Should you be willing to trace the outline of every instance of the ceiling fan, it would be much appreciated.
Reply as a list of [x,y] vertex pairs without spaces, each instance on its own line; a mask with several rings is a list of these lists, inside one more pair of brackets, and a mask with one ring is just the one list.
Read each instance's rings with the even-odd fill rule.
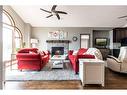
[[41,10],[50,14],[50,15],[45,18],[47,18],[51,17],[55,15],[58,19],[59,21],[60,19],[60,15],[58,14],[68,14],[65,12],[61,11],[57,11],[56,9],[57,5],[53,5],[51,9],[51,11],[48,11],[44,9],[40,8],[40,10]]
[[126,18],[127,16],[127,15],[123,15],[125,16],[118,17],[119,19],[124,18]]

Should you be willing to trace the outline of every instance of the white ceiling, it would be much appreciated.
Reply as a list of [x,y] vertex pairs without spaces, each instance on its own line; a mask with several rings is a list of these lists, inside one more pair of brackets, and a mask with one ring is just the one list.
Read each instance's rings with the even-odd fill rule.
[[51,5],[45,6],[47,5],[39,6],[41,5],[36,6],[32,5],[27,6],[23,5],[25,6],[13,5],[15,6],[11,6],[18,14],[24,21],[24,22],[29,23],[33,26],[36,27],[119,27],[123,26],[127,23],[126,19],[118,19],[118,17],[125,15],[127,15],[127,6],[89,6],[83,5],[85,6],[77,5],[58,5],[56,9],[57,10],[64,11],[68,13],[67,15],[62,14],[60,15],[61,19],[62,20],[59,20],[54,16],[50,18],[44,18],[49,15],[49,14],[40,10],[40,8],[46,9],[47,10],[51,10],[52,5],[50,6]]

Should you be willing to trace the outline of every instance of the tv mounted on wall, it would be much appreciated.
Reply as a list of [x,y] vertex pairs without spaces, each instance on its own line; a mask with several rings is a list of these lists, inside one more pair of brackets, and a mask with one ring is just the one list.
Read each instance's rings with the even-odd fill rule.
[[95,45],[98,46],[107,46],[107,38],[96,38],[95,41]]

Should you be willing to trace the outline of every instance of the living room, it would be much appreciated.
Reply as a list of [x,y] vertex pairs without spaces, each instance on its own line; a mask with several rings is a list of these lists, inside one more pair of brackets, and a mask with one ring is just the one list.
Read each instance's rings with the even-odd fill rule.
[[[5,66],[5,89],[120,89],[127,88],[125,80],[126,80],[126,74],[117,73],[114,71],[120,72],[119,69],[112,69],[112,65],[107,66],[107,58],[112,56],[118,57],[120,50],[121,44],[120,40],[126,38],[126,18],[120,17],[126,15],[127,6],[90,6],[60,5],[54,6],[56,5],[40,6],[19,6],[13,5],[15,6],[3,6],[3,47],[3,58],[5,58],[4,64]],[[43,71],[48,63],[53,60],[53,55],[55,55],[58,57],[63,53],[67,59],[63,58],[63,55],[61,59],[60,57],[60,61],[64,61],[66,63],[64,67],[62,63],[62,69],[56,68],[54,70],[53,66],[48,66],[48,73],[44,72],[36,71],[28,71],[17,68],[17,59],[16,61],[17,54],[25,49],[25,50],[34,48],[37,48],[39,52],[43,52],[48,54],[47,51],[48,49],[50,56],[49,54],[48,62],[45,62],[45,65],[40,69]],[[83,84],[80,78],[81,72],[80,64],[82,64],[82,58],[76,59],[80,63],[74,63],[76,65],[70,64],[71,58],[68,54],[69,50],[73,50],[73,55],[77,54],[77,52],[81,49],[85,55],[86,63],[92,59],[97,58],[101,51],[102,56],[101,61],[94,60],[93,63],[95,62],[103,65],[96,69],[100,68],[98,72],[104,72],[99,79],[101,79],[101,84],[100,81],[89,83],[85,85],[83,80]],[[61,13],[59,18],[55,13],[55,15],[50,12],[47,13],[43,10],[48,10],[50,11],[53,7],[57,7],[54,9],[59,10],[64,12],[62,15]],[[13,34],[7,34],[4,30],[6,26],[16,32],[14,39],[9,36]],[[22,74],[26,73],[28,77],[24,77],[20,78],[18,75]],[[45,78],[35,77],[38,72],[41,76],[45,76]],[[121,35],[117,31],[125,31],[124,32],[121,37],[117,37]],[[53,47],[59,48],[54,54]],[[93,72],[89,71],[86,73],[92,73],[96,71],[94,67],[93,68]],[[92,79],[93,74],[87,77]],[[68,68],[73,70],[68,73]],[[56,73],[57,77],[50,77],[56,75],[52,73]],[[59,65],[59,60],[55,62]],[[46,17],[50,15],[51,13],[52,17]],[[93,56],[97,50],[96,56]],[[40,84],[40,88],[36,85]],[[61,50],[60,47],[65,47]],[[110,58],[108,61],[110,65]],[[13,39],[15,42],[10,41]],[[103,41],[100,43],[97,41]],[[99,76],[97,74],[97,80]],[[122,86],[121,83],[125,83]],[[10,21],[7,20],[9,17]],[[35,76],[31,77],[28,75]],[[32,51],[28,53],[33,53]],[[15,74],[18,78],[14,76]],[[65,85],[63,88],[63,83]],[[122,46],[126,46],[125,44]],[[77,65],[79,64],[79,68]],[[8,44],[6,43],[11,42]],[[11,47],[13,48],[6,48]],[[81,12],[84,11],[84,13]],[[114,14],[111,13],[114,12]],[[123,70],[125,72],[127,71]],[[85,43],[84,41],[85,38]],[[99,49],[99,54],[98,52]]]

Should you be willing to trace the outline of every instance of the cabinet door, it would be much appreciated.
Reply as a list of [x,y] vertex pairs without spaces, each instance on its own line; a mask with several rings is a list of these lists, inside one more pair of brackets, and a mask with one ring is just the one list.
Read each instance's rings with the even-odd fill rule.
[[121,39],[127,37],[127,28],[116,28],[114,29],[113,30],[113,42],[121,42]]

